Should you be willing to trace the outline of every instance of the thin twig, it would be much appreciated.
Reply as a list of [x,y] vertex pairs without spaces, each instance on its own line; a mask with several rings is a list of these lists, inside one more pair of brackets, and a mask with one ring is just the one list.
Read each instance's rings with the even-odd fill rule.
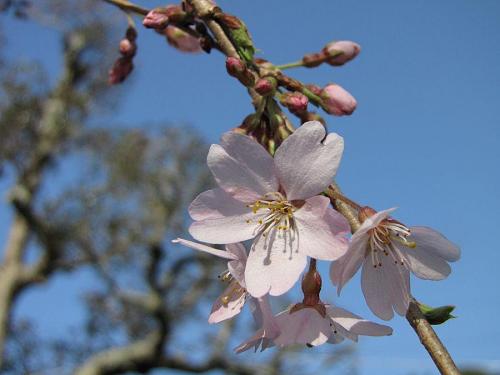
[[416,301],[412,299],[406,317],[408,321],[418,336],[423,346],[424,346],[442,375],[461,375],[449,353],[429,323],[425,318],[420,310]]
[[125,0],[102,0],[104,1],[111,4],[116,6],[125,11],[130,12],[146,16],[149,12],[149,10],[140,6],[137,5],[129,2]]

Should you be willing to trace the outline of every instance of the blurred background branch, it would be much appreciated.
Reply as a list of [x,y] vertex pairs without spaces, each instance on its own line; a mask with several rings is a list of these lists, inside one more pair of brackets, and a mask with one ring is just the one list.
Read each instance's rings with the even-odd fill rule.
[[[34,3],[1,1],[2,17],[23,17],[28,22],[40,22],[60,32],[62,43],[62,65],[57,77],[46,73],[36,61],[26,63],[0,58],[0,177],[9,184],[8,203],[12,215],[0,267],[0,368],[5,374],[96,374],[147,373],[156,369],[170,369],[194,373],[216,370],[230,374],[262,374],[301,373],[312,364],[303,359],[301,351],[272,351],[261,356],[258,363],[248,363],[232,354],[232,347],[255,330],[248,314],[232,324],[209,327],[206,322],[211,302],[224,286],[214,282],[223,265],[209,256],[170,246],[170,240],[185,233],[185,209],[194,196],[210,183],[205,164],[207,145],[190,128],[148,124],[130,128],[96,125],[99,111],[116,107],[122,94],[106,85],[107,72],[123,27],[110,22],[99,2],[89,1],[42,1]],[[39,322],[16,316],[16,301],[39,285],[73,279],[83,272],[88,274],[93,287],[85,289],[82,317],[75,331],[54,338],[39,335]],[[351,356],[352,347],[347,346],[315,361],[313,368],[338,363]],[[65,320],[63,311],[52,319]]]

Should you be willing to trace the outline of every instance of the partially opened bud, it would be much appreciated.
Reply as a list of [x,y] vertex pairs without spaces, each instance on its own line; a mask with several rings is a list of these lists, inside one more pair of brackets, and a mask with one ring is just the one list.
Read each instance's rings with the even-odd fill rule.
[[289,109],[292,113],[297,114],[302,113],[307,110],[308,102],[308,98],[300,92],[295,92],[291,93],[286,93],[280,96],[280,103]]
[[355,58],[359,53],[361,49],[360,45],[354,42],[350,41],[336,41],[327,44],[323,49],[323,53],[331,57],[326,60],[328,64],[334,66],[340,66]]
[[255,87],[254,87],[257,92],[258,93],[263,96],[273,95],[277,87],[277,80],[273,77],[265,77],[260,79],[256,82]]
[[199,39],[193,36],[174,26],[168,25],[164,31],[165,36],[166,34],[167,41],[171,46],[183,52],[194,53],[201,52],[202,50]]
[[327,113],[332,114],[338,116],[346,115],[350,115],[356,109],[357,103],[355,98],[347,91],[340,86],[336,84],[330,84],[323,88],[321,93],[322,103],[322,107]]

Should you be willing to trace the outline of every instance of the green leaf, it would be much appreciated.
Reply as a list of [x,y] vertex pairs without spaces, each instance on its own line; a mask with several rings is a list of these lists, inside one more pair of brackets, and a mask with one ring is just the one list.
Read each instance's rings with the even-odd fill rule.
[[449,305],[442,306],[434,308],[419,302],[418,304],[421,311],[424,316],[428,322],[432,325],[438,325],[443,323],[450,319],[456,318],[457,317],[451,314],[455,308],[455,306]]

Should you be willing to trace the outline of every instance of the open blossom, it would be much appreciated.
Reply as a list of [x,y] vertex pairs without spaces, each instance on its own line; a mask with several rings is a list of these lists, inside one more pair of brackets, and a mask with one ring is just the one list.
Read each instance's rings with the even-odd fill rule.
[[273,159],[262,146],[249,137],[235,132],[228,132],[222,138],[221,145],[212,145],[207,158],[208,165],[220,188],[207,191],[199,195],[190,205],[189,213],[195,221],[188,230],[195,239],[208,243],[225,244],[254,239],[248,257],[245,272],[246,290],[254,297],[260,297],[266,294],[281,295],[293,286],[306,266],[307,256],[322,260],[335,260],[344,254],[347,247],[345,236],[349,229],[347,222],[339,213],[332,209],[328,198],[319,195],[331,182],[337,170],[343,150],[343,139],[334,132],[325,137],[325,128],[318,122],[310,122],[303,125],[285,140],[277,150]]
[[[270,347],[275,345],[281,347],[297,344],[312,346],[317,346],[327,343],[336,344],[341,342],[346,338],[351,340],[357,342],[359,335],[371,336],[385,336],[393,334],[390,327],[365,320],[354,314],[342,308],[326,304],[321,304],[322,309],[315,308],[315,306],[306,306],[297,310],[293,308],[285,310],[274,317],[274,321],[280,333],[277,337],[272,340],[272,345],[267,345]],[[236,352],[241,352],[252,347],[250,339],[236,348]],[[262,334],[262,330],[259,330],[256,335]],[[325,313],[320,313],[321,309]]]
[[228,269],[221,277],[222,281],[228,281],[229,285],[216,300],[213,305],[209,319],[209,323],[218,323],[233,317],[240,313],[247,299],[248,295],[245,288],[244,272],[247,256],[246,251],[243,245],[239,243],[231,244],[226,245],[226,251],[213,248],[202,244],[178,238],[172,242],[181,244],[196,250],[202,251],[228,260]]
[[351,279],[362,265],[362,290],[368,305],[374,314],[385,320],[391,319],[394,315],[393,310],[402,315],[406,314],[411,299],[409,274],[411,270],[418,278],[433,280],[440,280],[445,278],[452,272],[448,262],[453,262],[459,259],[460,255],[459,248],[433,229],[425,227],[407,227],[389,216],[394,208],[378,212],[365,206],[360,212],[361,227],[354,233],[348,250],[345,255],[331,266],[330,275],[339,293],[344,285]]

